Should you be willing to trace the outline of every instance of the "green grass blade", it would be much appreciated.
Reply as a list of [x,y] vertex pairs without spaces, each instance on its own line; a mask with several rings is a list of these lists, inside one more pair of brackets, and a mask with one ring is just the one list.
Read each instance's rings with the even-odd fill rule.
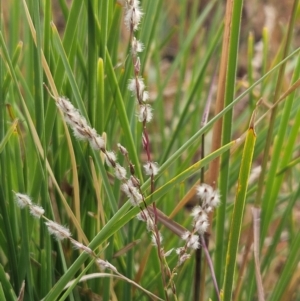
[[[223,284],[221,282],[223,277],[222,268],[226,251],[223,241],[225,221],[226,219],[226,208],[228,191],[229,173],[230,166],[229,162],[230,158],[230,152],[228,151],[221,156],[220,163],[221,168],[219,176],[219,181],[218,185],[221,197],[221,204],[217,210],[216,231],[216,247],[214,268],[215,267],[216,278],[220,286]],[[232,3],[232,15],[227,17],[232,19],[226,21],[231,23],[228,46],[228,57],[226,62],[227,64],[225,84],[224,107],[227,107],[234,101],[236,72],[237,66],[238,51],[239,37],[241,22],[242,7],[243,1],[237,0]],[[233,114],[232,110],[229,110],[223,117],[221,145],[228,143],[231,139],[232,131],[232,118]]]
[[234,205],[233,212],[231,219],[230,231],[227,251],[225,271],[225,275],[223,285],[224,295],[223,300],[228,301],[232,300],[233,284],[236,265],[236,260],[238,252],[238,248],[244,212],[248,182],[250,172],[252,163],[253,153],[256,139],[256,135],[254,130],[253,125],[250,125],[247,135],[244,147],[242,160],[239,174],[238,185],[236,192],[236,197]]

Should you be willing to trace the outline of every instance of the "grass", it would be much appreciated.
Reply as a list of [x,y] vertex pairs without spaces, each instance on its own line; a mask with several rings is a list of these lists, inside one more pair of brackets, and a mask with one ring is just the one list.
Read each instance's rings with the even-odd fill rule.
[[[150,300],[154,299],[173,300],[299,300],[299,223],[299,167],[298,163],[300,115],[298,93],[300,66],[298,42],[296,35],[299,5],[297,0],[286,5],[280,29],[276,29],[277,39],[268,28],[262,26],[254,33],[249,30],[252,25],[250,15],[242,14],[243,2],[239,0],[224,2],[212,1],[200,7],[197,1],[141,1],[143,15],[137,31],[131,32],[124,24],[124,3],[120,1],[63,1],[12,0],[0,3],[0,69],[1,87],[0,94],[0,300]],[[187,230],[192,231],[191,208],[197,204],[196,187],[202,181],[220,191],[221,204],[209,218],[210,227],[201,238],[202,248],[198,251],[187,251],[192,256],[177,268],[178,256],[175,251],[165,258],[162,252],[186,246],[180,236]],[[66,96],[78,111],[105,141],[105,149],[92,149],[89,142],[75,138],[64,113],[55,106],[61,96]],[[129,170],[134,168],[134,175],[139,179],[144,201],[138,206],[132,206],[112,168],[105,163],[108,149],[114,151],[120,164]],[[44,216],[70,229],[73,238],[58,240],[50,235],[43,218],[37,219],[16,204],[14,192],[24,193],[45,210]],[[136,115],[143,102],[137,103],[134,91],[128,91],[129,80],[142,75],[150,96],[148,103],[153,107],[153,120],[148,123],[138,122]],[[158,246],[154,247],[145,224],[135,218],[142,211],[153,212],[158,221],[152,230]],[[138,59],[130,52],[133,35],[145,45]],[[147,161],[159,162],[158,175],[146,175],[143,166]],[[128,150],[128,158],[118,150],[118,142]],[[261,35],[261,49],[257,49],[257,35]],[[214,276],[221,295],[215,293]],[[251,208],[261,216],[252,218]],[[257,0],[256,6],[263,11],[263,5]],[[158,243],[158,233],[162,233],[163,241]],[[176,275],[170,275],[168,269],[176,271]]]

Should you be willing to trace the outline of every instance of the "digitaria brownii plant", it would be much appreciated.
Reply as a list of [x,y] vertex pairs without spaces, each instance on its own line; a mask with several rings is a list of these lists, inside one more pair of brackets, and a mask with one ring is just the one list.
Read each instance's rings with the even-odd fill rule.
[[[208,186],[200,186],[198,190],[199,196],[202,201],[202,205],[194,209],[192,214],[193,218],[193,223],[192,230],[183,234],[181,238],[185,241],[184,246],[176,249],[178,256],[178,262],[172,270],[169,267],[166,258],[173,250],[165,251],[163,245],[163,239],[158,227],[158,217],[155,202],[150,200],[151,205],[147,205],[145,192],[141,190],[140,180],[136,177],[134,166],[130,160],[130,155],[125,147],[118,143],[117,145],[120,153],[124,156],[129,168],[130,176],[127,175],[127,169],[118,162],[116,152],[106,149],[105,141],[101,135],[95,130],[66,97],[57,97],[55,99],[57,107],[61,110],[65,122],[69,125],[77,139],[88,143],[93,150],[101,152],[104,156],[106,164],[109,168],[113,169],[115,177],[122,182],[121,189],[128,198],[133,207],[138,207],[140,211],[137,218],[146,223],[146,228],[151,234],[152,244],[156,246],[160,265],[162,280],[164,284],[166,299],[169,300],[168,294],[169,288],[176,299],[176,287],[174,281],[174,277],[178,269],[190,256],[188,249],[194,250],[200,247],[199,239],[204,233],[208,226],[207,213],[211,211],[217,206],[219,195]],[[135,36],[143,15],[141,11],[139,0],[129,0],[125,2],[125,15],[124,22],[130,32],[131,55],[133,70],[133,78],[128,81],[128,89],[133,95],[136,101],[137,112],[136,116],[142,127],[142,144],[148,160],[143,164],[144,168],[145,174],[150,177],[151,185],[149,197],[155,192],[155,178],[159,172],[159,167],[157,163],[153,161],[150,146],[150,141],[147,128],[147,124],[153,119],[153,111],[149,102],[149,95],[143,78],[140,73],[141,67],[141,62],[138,54],[143,51],[144,46]],[[70,230],[44,217],[44,209],[34,204],[28,196],[17,193],[16,198],[20,208],[28,207],[32,215],[37,218],[43,218],[46,220],[45,224],[51,234],[58,240],[68,239],[76,249],[78,249],[94,258],[99,267],[108,269],[121,277],[116,268],[110,263],[99,258],[93,250],[72,238]],[[200,193],[201,190],[205,192]]]

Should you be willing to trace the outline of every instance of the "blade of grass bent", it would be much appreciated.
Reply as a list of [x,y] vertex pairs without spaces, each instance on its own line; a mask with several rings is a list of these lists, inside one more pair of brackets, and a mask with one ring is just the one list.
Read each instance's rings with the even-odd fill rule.
[[223,300],[228,301],[232,300],[233,284],[235,271],[236,261],[241,230],[245,206],[247,189],[248,185],[248,181],[251,168],[254,149],[256,138],[254,127],[254,113],[252,118],[245,142],[241,164],[237,188],[236,193],[236,197],[234,205],[230,228],[228,245],[227,252],[225,270],[225,275],[223,284],[224,296]]

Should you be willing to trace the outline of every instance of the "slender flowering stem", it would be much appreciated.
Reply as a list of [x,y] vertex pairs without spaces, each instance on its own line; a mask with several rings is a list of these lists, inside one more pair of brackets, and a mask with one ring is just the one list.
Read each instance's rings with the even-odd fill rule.
[[212,262],[208,249],[206,245],[205,239],[203,235],[200,235],[201,245],[205,253],[206,257],[211,273],[213,282],[216,292],[218,299],[218,301],[221,301],[220,294],[216,278]]
[[188,259],[190,258],[190,253],[189,255],[187,249],[192,249],[196,250],[201,247],[204,249],[207,259],[212,275],[217,294],[219,295],[219,291],[210,257],[205,243],[204,236],[207,230],[209,225],[208,220],[208,213],[212,212],[220,203],[220,196],[218,191],[214,191],[212,187],[206,184],[202,184],[197,187],[197,196],[199,197],[201,205],[199,205],[193,208],[191,215],[193,218],[193,226],[191,232],[187,231],[182,235],[182,239],[185,241],[185,245],[182,247],[177,249],[176,252],[179,258],[176,265],[171,272],[171,276],[169,280],[168,287],[173,287],[173,280],[179,267]]
[[[158,171],[158,165],[152,161],[150,147],[150,142],[147,130],[147,123],[151,121],[153,116],[152,109],[150,105],[147,102],[149,98],[149,94],[145,89],[145,84],[143,79],[140,74],[141,66],[140,59],[137,54],[143,50],[143,44],[135,38],[134,33],[137,30],[143,14],[140,8],[140,4],[138,0],[127,0],[125,3],[126,7],[125,16],[125,24],[130,31],[131,52],[134,75],[134,78],[129,81],[128,88],[136,98],[138,109],[137,115],[138,121],[142,123],[143,130],[142,139],[144,151],[146,152],[147,158],[147,162],[144,166],[146,174],[150,176],[151,186],[151,197],[155,191],[154,178]],[[162,274],[162,279],[166,289],[166,275],[165,270],[169,269],[164,260],[164,253],[161,244],[161,235],[157,226],[158,217],[155,202],[153,202],[154,224],[152,229],[153,237],[152,235],[153,241],[157,247],[158,257],[159,257]],[[147,214],[143,213],[144,217],[151,218],[151,224],[152,222],[152,215],[148,210]],[[166,291],[166,298],[168,301],[168,295]],[[147,207],[144,201],[146,211]]]

